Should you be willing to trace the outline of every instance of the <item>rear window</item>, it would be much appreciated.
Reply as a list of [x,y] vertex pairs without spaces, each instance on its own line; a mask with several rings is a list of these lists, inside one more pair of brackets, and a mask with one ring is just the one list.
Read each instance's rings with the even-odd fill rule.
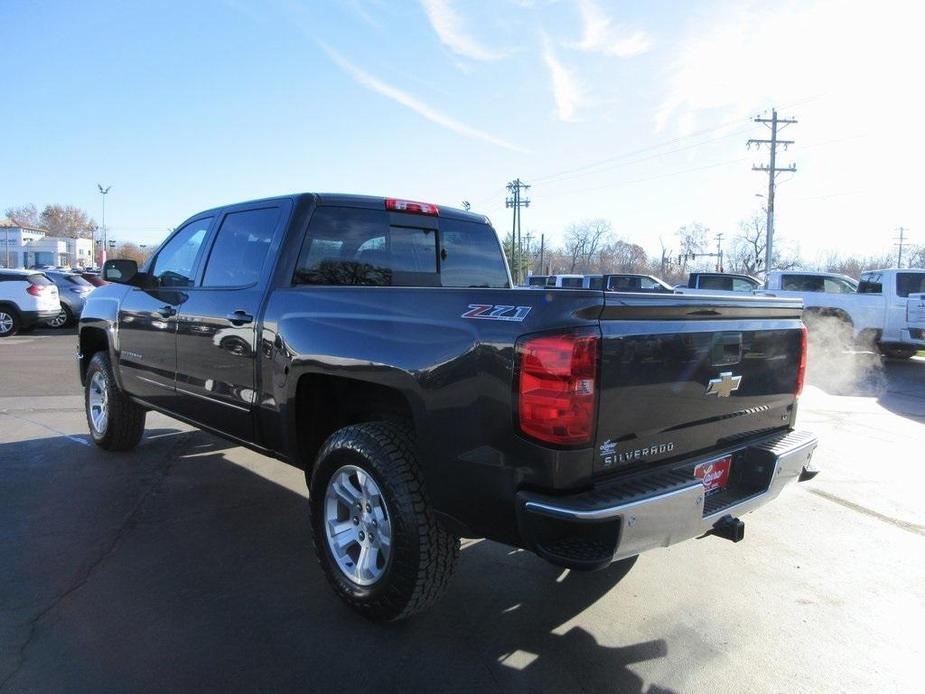
[[27,281],[34,286],[50,286],[54,284],[45,276],[41,274],[28,275]]
[[547,278],[544,276],[531,276],[528,281],[528,286],[535,287],[546,287]]
[[583,284],[583,278],[562,278],[561,283],[561,287],[566,288],[582,288]]
[[496,236],[489,225],[455,220],[439,220],[439,232],[432,228],[416,227],[412,218],[407,224],[390,224],[390,215],[385,211],[347,208],[321,207],[314,213],[301,251],[294,278],[296,284],[390,286],[500,287],[507,287],[507,275]]
[[603,289],[603,277],[591,277],[589,280],[589,288],[599,290]]
[[904,298],[909,296],[909,294],[925,293],[925,273],[901,272],[897,274],[897,295]]

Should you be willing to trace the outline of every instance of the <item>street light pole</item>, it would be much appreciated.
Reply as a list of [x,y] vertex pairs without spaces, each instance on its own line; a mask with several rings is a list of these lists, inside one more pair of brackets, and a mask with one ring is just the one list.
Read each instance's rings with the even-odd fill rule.
[[105,263],[105,255],[107,252],[107,234],[105,222],[105,202],[106,196],[110,190],[111,186],[104,187],[98,183],[98,189],[102,198],[102,214],[101,218],[102,242],[102,246],[103,250],[101,258]]

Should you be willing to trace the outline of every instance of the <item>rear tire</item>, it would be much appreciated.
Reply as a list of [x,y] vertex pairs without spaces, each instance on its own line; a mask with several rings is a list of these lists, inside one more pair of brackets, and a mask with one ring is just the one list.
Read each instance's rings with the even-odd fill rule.
[[0,338],[15,336],[21,330],[21,320],[18,313],[14,309],[5,307],[0,307]]
[[51,328],[56,329],[60,329],[68,327],[73,324],[74,320],[73,314],[69,308],[64,304],[62,302],[60,313],[47,321],[47,325]]
[[905,360],[912,358],[918,351],[915,347],[892,346],[886,345],[879,345],[879,350],[882,355],[890,359]]
[[[418,465],[413,436],[408,426],[390,423],[365,423],[342,428],[330,436],[319,453],[310,481],[310,510],[315,552],[327,579],[338,595],[350,607],[371,621],[393,621],[406,618],[429,607],[444,593],[455,567],[459,552],[459,539],[438,522],[428,501]],[[371,545],[375,550],[373,565],[364,571],[363,548],[367,548],[367,563]],[[373,484],[363,485],[367,475]]]
[[126,451],[135,447],[144,434],[146,410],[133,402],[117,385],[113,372],[109,355],[103,351],[94,354],[88,366],[85,381],[85,407],[88,425],[94,443],[105,450],[114,451]]

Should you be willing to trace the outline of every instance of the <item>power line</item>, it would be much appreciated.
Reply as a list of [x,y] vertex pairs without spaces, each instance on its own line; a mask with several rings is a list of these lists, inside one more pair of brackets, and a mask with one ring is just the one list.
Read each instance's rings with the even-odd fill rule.
[[777,146],[781,145],[786,149],[795,141],[778,139],[778,132],[787,125],[797,123],[796,119],[784,119],[778,118],[776,109],[772,109],[772,115],[771,119],[756,117],[753,121],[769,126],[771,130],[771,139],[749,139],[746,146],[750,149],[753,144],[760,148],[764,145],[768,145],[770,150],[769,165],[753,165],[752,170],[767,172],[769,181],[768,185],[767,204],[765,263],[766,274],[771,268],[774,227],[774,213],[775,187],[777,174],[781,172],[796,172],[795,163],[785,167],[776,167]]
[[523,249],[521,243],[521,221],[520,208],[529,206],[531,199],[522,197],[520,192],[530,189],[529,185],[516,178],[508,183],[506,187],[511,194],[505,201],[506,208],[513,208],[512,237],[511,255],[514,268],[514,280],[516,285],[520,283],[522,273]]

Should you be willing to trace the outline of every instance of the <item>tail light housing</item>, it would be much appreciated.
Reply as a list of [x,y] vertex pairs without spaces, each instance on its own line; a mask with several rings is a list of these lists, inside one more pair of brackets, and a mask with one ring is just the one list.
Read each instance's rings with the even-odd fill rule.
[[519,339],[516,346],[517,367],[515,380],[516,418],[519,429],[524,435],[542,442],[564,447],[582,447],[592,443],[596,418],[598,378],[600,354],[600,336],[597,331],[579,330],[530,336]]
[[26,289],[27,293],[35,297],[42,297],[47,289],[47,286],[42,286],[31,284]]
[[804,324],[801,328],[801,335],[800,358],[794,396],[799,397],[803,391],[807,361],[807,329]]

